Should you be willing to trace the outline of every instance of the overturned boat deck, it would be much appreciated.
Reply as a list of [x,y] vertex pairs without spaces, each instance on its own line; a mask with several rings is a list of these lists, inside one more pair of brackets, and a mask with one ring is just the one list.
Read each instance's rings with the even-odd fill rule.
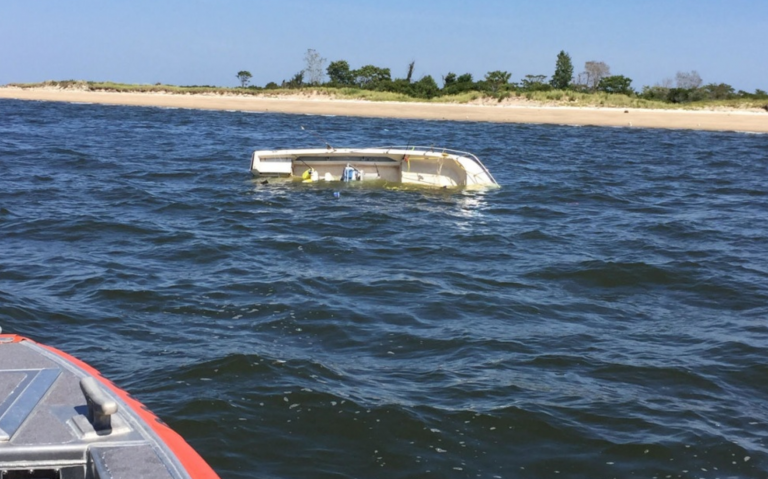
[[445,148],[410,146],[393,146],[369,148],[334,148],[329,145],[323,149],[303,149],[257,150],[251,156],[250,170],[254,176],[296,178],[306,182],[329,181],[381,181],[389,183],[445,188],[451,187],[470,188],[499,187],[490,172],[474,154]]

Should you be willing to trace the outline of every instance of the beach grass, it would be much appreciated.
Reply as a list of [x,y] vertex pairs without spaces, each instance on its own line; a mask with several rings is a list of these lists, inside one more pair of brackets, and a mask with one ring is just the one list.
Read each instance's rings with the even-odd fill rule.
[[558,106],[597,107],[628,108],[641,108],[664,109],[674,105],[659,101],[652,101],[620,94],[609,94],[604,92],[586,93],[573,91],[555,90],[550,91],[526,92],[519,94],[528,100],[543,103],[552,103]]

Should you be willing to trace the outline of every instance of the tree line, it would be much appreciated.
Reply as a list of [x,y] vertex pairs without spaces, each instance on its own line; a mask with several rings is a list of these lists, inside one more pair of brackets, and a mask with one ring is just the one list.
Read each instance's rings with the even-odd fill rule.
[[[574,68],[570,55],[564,51],[557,54],[553,76],[528,74],[519,82],[510,82],[512,73],[507,71],[490,71],[481,79],[476,80],[470,73],[458,74],[450,71],[442,77],[442,88],[431,75],[426,75],[417,80],[412,79],[415,62],[409,63],[405,78],[393,78],[390,69],[369,64],[353,70],[347,61],[340,60],[329,62],[313,49],[308,49],[304,57],[305,67],[288,80],[284,80],[279,84],[270,81],[263,89],[294,89],[316,86],[336,88],[354,88],[403,94],[418,99],[426,99],[475,92],[501,99],[517,93],[558,90],[588,93],[603,92],[672,103],[683,103],[707,100],[724,100],[741,98],[768,99],[768,92],[758,89],[753,94],[742,90],[736,91],[732,86],[722,83],[704,84],[697,71],[678,72],[674,80],[666,79],[653,86],[644,86],[637,92],[632,86],[632,79],[622,75],[612,75],[608,64],[598,61],[586,61],[582,72],[574,76]],[[260,89],[249,85],[252,74],[247,71],[241,71],[236,74],[242,88]]]

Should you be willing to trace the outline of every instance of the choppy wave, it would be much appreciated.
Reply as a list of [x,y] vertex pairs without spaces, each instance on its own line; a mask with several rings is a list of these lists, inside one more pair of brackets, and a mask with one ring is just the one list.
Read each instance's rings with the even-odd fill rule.
[[[91,363],[154,410],[194,445],[223,477],[457,477],[766,477],[768,459],[765,443],[768,360],[768,257],[766,136],[728,133],[301,116],[11,101],[0,101],[0,326],[59,347]],[[437,144],[478,153],[503,187],[480,192],[369,188],[254,181],[246,167],[252,149],[311,146],[317,141],[299,127],[317,130],[334,144]]]

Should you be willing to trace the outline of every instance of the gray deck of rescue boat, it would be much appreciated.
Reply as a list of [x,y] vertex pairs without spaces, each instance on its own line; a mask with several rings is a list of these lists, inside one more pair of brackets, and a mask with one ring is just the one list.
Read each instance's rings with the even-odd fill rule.
[[86,399],[80,388],[80,380],[87,376],[83,371],[31,342],[9,343],[0,342],[0,478],[105,479],[116,479],[141,477],[166,478],[183,478],[188,476],[168,451],[140,421],[131,414],[128,406],[102,386],[101,391],[118,404],[118,412],[112,415],[112,429],[110,433],[96,432],[86,417],[87,411]]

